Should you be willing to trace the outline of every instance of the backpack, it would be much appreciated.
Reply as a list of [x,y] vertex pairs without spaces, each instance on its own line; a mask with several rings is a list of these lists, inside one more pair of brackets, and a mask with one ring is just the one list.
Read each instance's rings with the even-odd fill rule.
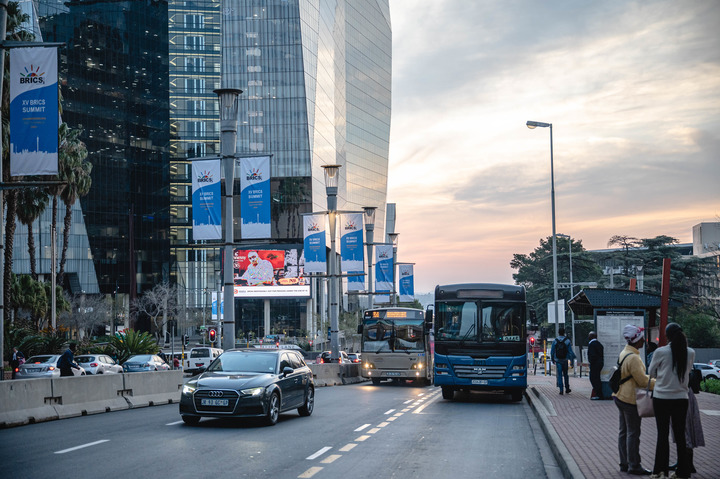
[[562,360],[567,359],[568,353],[568,347],[565,341],[567,340],[563,340],[561,341],[557,341],[556,344],[555,354],[556,358],[560,359]]
[[700,387],[702,379],[702,374],[700,370],[694,368],[690,371],[689,378],[689,386],[696,395],[700,392]]
[[609,380],[609,384],[610,388],[613,393],[617,393],[619,391],[620,385],[624,383],[633,376],[628,376],[624,378],[621,377],[621,371],[622,365],[625,360],[631,354],[627,354],[614,368]]

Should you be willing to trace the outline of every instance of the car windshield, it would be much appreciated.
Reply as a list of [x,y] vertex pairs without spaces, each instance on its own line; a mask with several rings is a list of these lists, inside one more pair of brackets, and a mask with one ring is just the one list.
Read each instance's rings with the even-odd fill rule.
[[55,356],[33,356],[26,362],[29,363],[45,363],[52,362],[55,358]]
[[242,372],[261,373],[276,373],[277,354],[271,353],[241,352],[234,352],[229,354],[227,353],[221,355],[208,367],[208,371]]
[[152,361],[153,356],[151,355],[138,355],[132,357],[127,361],[130,362],[145,362]]

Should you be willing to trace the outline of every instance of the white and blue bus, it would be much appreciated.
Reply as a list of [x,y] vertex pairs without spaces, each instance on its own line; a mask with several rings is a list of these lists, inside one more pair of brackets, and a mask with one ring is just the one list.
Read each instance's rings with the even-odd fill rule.
[[455,391],[499,391],[510,395],[513,401],[520,401],[527,386],[526,295],[524,286],[479,283],[436,286],[435,292],[434,310],[428,314],[429,318],[434,316],[434,384],[442,388],[443,399],[453,399]]

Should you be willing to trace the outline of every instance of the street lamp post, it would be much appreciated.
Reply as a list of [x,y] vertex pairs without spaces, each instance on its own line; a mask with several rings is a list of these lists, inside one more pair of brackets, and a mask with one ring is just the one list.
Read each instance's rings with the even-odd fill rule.
[[323,165],[326,189],[331,241],[331,249],[328,264],[329,288],[328,298],[331,333],[331,357],[333,360],[338,359],[340,354],[339,347],[339,314],[338,283],[336,256],[336,239],[337,197],[339,178],[339,170],[342,165]]
[[388,233],[388,236],[393,246],[393,265],[392,267],[393,283],[391,299],[391,305],[396,307],[397,303],[396,289],[397,279],[396,271],[397,255],[398,241],[399,233]]
[[[569,259],[570,297],[571,299],[574,295],[573,269],[572,266],[572,239],[570,235],[561,234],[557,234],[557,236],[569,239],[568,240],[569,248]],[[572,341],[573,347],[576,347],[575,331],[574,316],[574,312],[571,308],[571,319]]]
[[224,260],[223,264],[224,270],[224,304],[222,345],[224,349],[232,349],[235,345],[234,283],[233,232],[233,201],[234,169],[237,134],[238,108],[238,98],[242,90],[230,88],[221,88],[213,91],[218,95],[220,107],[221,139],[221,151],[223,168],[225,180]]
[[558,294],[557,269],[557,240],[556,231],[555,208],[554,168],[553,161],[553,151],[552,128],[552,124],[527,120],[526,125],[529,129],[534,129],[538,127],[549,128],[550,133],[551,173],[551,198],[552,220],[552,233],[553,243],[552,247],[553,257],[553,291],[554,299],[555,321],[555,332],[556,338],[559,334],[559,317]]
[[373,256],[374,228],[376,207],[364,207],[366,239],[366,247],[368,262],[368,284],[367,289],[368,293],[369,306],[372,307],[373,303],[373,279],[372,274]]

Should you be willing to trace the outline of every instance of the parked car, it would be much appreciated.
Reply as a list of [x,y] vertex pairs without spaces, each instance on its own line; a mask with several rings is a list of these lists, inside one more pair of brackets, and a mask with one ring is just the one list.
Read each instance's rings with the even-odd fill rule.
[[108,355],[100,354],[89,354],[87,355],[80,355],[75,357],[76,362],[85,369],[86,373],[91,375],[98,374],[107,374],[122,373],[124,368],[120,365]]
[[694,368],[701,370],[703,380],[708,378],[713,379],[720,379],[720,368],[715,367],[707,364],[701,363],[694,363]]
[[189,380],[183,385],[179,408],[182,419],[187,425],[196,425],[202,417],[231,418],[260,417],[269,425],[277,424],[280,412],[297,409],[300,416],[310,416],[314,408],[314,384],[312,372],[299,352],[291,350],[275,349],[234,349],[226,351],[220,356],[201,374]]
[[195,374],[204,368],[208,367],[212,361],[223,353],[222,349],[210,347],[196,347],[191,349],[186,360],[182,362],[184,372],[192,374]]
[[347,363],[351,362],[349,357],[347,353],[343,351],[340,351],[340,356],[339,361],[333,360],[331,356],[331,351],[325,351],[318,356],[317,363],[321,364],[326,363],[336,362],[343,363]]
[[720,368],[720,359],[709,360],[708,364],[717,368]]
[[361,353],[348,353],[348,357],[351,363],[360,363],[362,362]]
[[[24,364],[19,366],[16,375],[16,379],[45,378],[56,378],[60,377],[60,371],[56,364],[62,355],[37,355],[29,358]],[[72,368],[74,376],[86,375],[86,371],[81,367],[78,369]]]
[[123,365],[124,372],[135,372],[150,371],[169,370],[171,367],[156,354],[145,354],[143,355],[135,355],[130,357]]

